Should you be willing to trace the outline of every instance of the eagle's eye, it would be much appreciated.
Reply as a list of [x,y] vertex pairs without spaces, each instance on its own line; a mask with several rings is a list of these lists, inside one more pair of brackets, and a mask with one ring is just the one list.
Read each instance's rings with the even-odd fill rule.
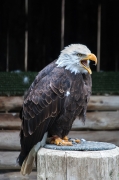
[[80,53],[78,53],[77,56],[80,57],[83,55]]

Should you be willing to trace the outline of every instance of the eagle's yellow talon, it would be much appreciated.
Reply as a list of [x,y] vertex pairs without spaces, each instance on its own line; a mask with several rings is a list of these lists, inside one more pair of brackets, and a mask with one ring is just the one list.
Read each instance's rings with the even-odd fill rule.
[[66,135],[63,139],[63,140],[68,142],[69,140],[67,139],[69,139]]
[[76,143],[80,143],[81,141],[78,139],[75,140]]
[[65,142],[64,138],[62,139],[58,137],[56,137],[52,139],[50,143],[53,144],[55,144],[61,146],[72,146],[72,142],[69,142],[67,139]]

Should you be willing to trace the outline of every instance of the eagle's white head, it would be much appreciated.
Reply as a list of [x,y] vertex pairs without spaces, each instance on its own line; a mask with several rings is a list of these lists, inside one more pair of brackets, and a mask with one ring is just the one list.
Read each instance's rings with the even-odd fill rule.
[[75,74],[80,73],[88,73],[92,74],[92,72],[89,66],[90,60],[95,61],[95,64],[97,64],[97,59],[95,55],[91,53],[91,52],[85,45],[79,44],[72,44],[66,47],[62,50],[60,55],[59,56],[58,60],[56,62],[57,66],[60,67],[65,67],[65,69],[70,70],[72,74],[74,72]]

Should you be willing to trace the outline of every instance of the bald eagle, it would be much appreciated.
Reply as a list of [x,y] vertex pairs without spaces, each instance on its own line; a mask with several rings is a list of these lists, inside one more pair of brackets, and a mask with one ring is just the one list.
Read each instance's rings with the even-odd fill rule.
[[21,173],[24,175],[29,174],[32,170],[33,163],[37,152],[40,147],[44,145],[48,134],[51,138],[51,143],[58,145],[72,145],[72,142],[68,142],[67,136],[72,127],[74,120],[78,117],[85,121],[86,116],[87,104],[90,97],[92,84],[91,77],[92,72],[89,66],[90,60],[94,61],[97,65],[97,59],[95,55],[84,45],[80,44],[71,44],[63,49],[60,54],[57,60],[54,61],[48,65],[42,70],[38,74],[25,95],[22,109],[20,113],[20,117],[22,121],[21,129],[20,134],[21,152],[18,158],[18,162],[21,167]]

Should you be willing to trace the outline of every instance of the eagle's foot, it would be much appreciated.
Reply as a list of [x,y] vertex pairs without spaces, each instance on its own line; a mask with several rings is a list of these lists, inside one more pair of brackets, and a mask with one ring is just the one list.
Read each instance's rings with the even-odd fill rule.
[[66,135],[63,139],[64,141],[69,142],[69,139]]
[[80,139],[76,138],[68,138],[66,135],[63,139],[64,141],[69,142],[73,142],[80,143],[81,142]]
[[75,139],[76,144],[77,143],[80,143],[81,142],[80,139]]
[[70,140],[73,144],[77,143],[81,143],[81,140],[77,138],[69,138],[69,142]]
[[50,144],[54,144],[60,146],[72,146],[72,142],[68,141],[68,138],[66,137],[62,139],[58,137],[53,137],[51,140]]

